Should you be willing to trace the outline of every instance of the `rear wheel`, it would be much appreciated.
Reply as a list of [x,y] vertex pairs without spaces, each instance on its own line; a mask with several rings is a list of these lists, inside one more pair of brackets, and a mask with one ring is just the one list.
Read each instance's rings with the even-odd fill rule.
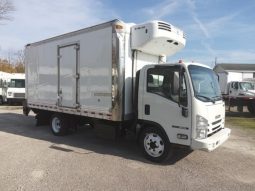
[[53,114],[51,118],[51,129],[53,134],[57,136],[62,136],[67,134],[68,132],[69,126],[69,122],[65,116],[60,114]]
[[152,127],[148,127],[144,129],[140,137],[140,146],[146,158],[154,162],[161,162],[169,158],[171,149],[171,145],[168,138],[162,130],[158,128]]

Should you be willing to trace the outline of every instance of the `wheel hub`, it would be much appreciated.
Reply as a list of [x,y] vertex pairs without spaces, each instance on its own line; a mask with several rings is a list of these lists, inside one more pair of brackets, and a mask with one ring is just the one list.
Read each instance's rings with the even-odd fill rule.
[[61,127],[60,121],[56,116],[52,121],[52,125],[54,132],[58,133],[60,131]]
[[144,146],[145,150],[149,155],[154,157],[158,157],[162,155],[164,151],[164,144],[162,138],[157,134],[154,133],[150,133],[146,135],[144,141]]

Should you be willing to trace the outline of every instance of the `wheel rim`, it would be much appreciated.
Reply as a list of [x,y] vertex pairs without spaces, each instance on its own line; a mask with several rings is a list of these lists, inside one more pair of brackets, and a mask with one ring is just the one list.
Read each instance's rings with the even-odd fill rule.
[[60,132],[61,126],[59,118],[55,117],[52,119],[52,128],[55,133],[59,133]]
[[144,146],[145,150],[149,155],[153,157],[157,157],[161,156],[164,152],[164,143],[162,138],[157,134],[153,133],[150,133],[146,135],[144,139]]

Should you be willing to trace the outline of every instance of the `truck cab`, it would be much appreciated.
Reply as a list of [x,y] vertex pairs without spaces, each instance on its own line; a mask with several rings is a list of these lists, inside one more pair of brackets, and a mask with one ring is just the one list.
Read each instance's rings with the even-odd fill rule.
[[229,96],[255,96],[255,91],[253,83],[244,81],[241,82],[237,81],[233,81],[228,83],[228,92]]
[[146,130],[143,131],[140,142],[144,149],[145,155],[152,160],[161,160],[168,151],[169,144],[185,145],[195,149],[200,149],[208,151],[212,151],[228,139],[230,133],[230,129],[224,127],[225,117],[225,105],[222,98],[216,74],[208,67],[197,63],[180,63],[174,64],[150,65],[146,66],[141,70],[139,78],[138,103],[138,118],[141,124],[145,124]]
[[25,97],[25,74],[18,74],[14,73],[10,78],[10,80],[7,91],[7,102],[8,104],[17,103],[22,103],[24,101]]

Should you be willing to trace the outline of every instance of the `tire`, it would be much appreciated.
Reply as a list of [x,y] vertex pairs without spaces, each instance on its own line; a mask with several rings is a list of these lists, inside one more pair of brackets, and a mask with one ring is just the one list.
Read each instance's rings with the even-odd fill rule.
[[0,98],[0,105],[3,105],[3,99],[1,95]]
[[248,111],[252,114],[255,114],[255,108],[254,107],[255,105],[250,103],[250,104],[247,105],[247,107]]
[[65,116],[61,114],[55,113],[57,114],[53,114],[50,121],[51,130],[54,135],[58,136],[62,136],[68,134],[69,124],[69,122],[67,118],[65,118]]
[[139,140],[140,146],[145,157],[149,160],[158,163],[170,158],[170,155],[172,150],[170,142],[166,134],[160,128],[154,127],[146,127],[142,132]]

